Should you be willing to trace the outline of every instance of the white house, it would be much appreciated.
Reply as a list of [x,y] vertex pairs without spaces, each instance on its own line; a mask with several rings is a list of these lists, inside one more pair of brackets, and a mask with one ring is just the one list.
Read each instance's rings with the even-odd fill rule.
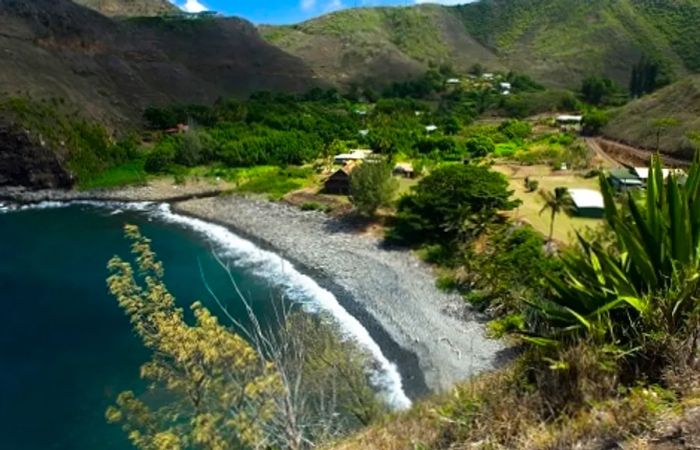
[[432,124],[425,127],[426,132],[431,133],[437,130],[439,128],[435,125],[432,125]]
[[556,122],[562,130],[575,130],[577,131],[581,129],[583,119],[582,115],[565,115],[560,115],[555,118]]
[[602,194],[596,190],[579,188],[568,189],[568,192],[574,204],[575,208],[574,212],[577,216],[592,217],[602,217],[604,214],[604,200]]
[[[633,171],[639,179],[646,183],[649,177],[649,168],[645,167],[634,167]],[[679,175],[683,175],[686,173],[681,169],[674,169],[662,168],[663,179],[667,179],[670,174]]]

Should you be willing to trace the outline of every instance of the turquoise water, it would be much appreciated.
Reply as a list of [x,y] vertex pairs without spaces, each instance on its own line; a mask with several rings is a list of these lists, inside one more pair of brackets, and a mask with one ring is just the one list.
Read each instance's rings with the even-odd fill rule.
[[[119,392],[127,389],[142,390],[143,384],[138,377],[139,366],[149,357],[131,331],[128,321],[106,289],[107,262],[115,253],[125,257],[129,254],[128,242],[123,238],[122,228],[125,223],[137,224],[153,241],[153,247],[165,264],[167,285],[183,306],[200,299],[213,311],[217,311],[200,277],[200,264],[214,290],[227,300],[234,315],[245,317],[227,278],[212,255],[212,244],[199,233],[181,225],[165,223],[144,212],[130,211],[119,212],[82,205],[59,208],[30,210],[0,214],[0,304],[3,318],[0,328],[0,448],[11,450],[58,449],[73,450],[96,449],[114,450],[131,448],[120,429],[105,422],[103,413]],[[258,316],[269,317],[271,300],[283,297],[282,287],[272,287],[256,268],[255,261],[243,263],[236,257],[229,255],[234,264],[234,274],[242,291],[253,300]]]

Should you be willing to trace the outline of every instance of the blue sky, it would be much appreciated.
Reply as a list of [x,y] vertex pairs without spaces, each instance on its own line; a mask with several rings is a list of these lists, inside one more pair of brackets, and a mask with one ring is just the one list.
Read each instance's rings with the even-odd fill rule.
[[410,5],[420,3],[458,4],[467,2],[467,0],[337,0],[169,0],[185,10],[193,12],[198,12],[204,10],[214,10],[225,14],[243,17],[256,23],[277,24],[283,24],[294,23],[329,12],[350,7],[365,6]]

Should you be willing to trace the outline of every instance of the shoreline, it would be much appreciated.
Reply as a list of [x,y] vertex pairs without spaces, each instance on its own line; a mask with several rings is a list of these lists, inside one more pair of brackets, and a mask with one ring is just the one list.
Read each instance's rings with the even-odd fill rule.
[[103,191],[46,191],[0,190],[0,199],[23,203],[36,203],[44,201],[78,201],[82,200],[169,203],[173,212],[223,226],[243,238],[290,261],[296,269],[312,278],[320,286],[334,294],[341,305],[363,325],[388,359],[398,367],[406,395],[414,400],[433,392],[441,392],[474,375],[500,366],[507,356],[503,343],[485,337],[483,321],[458,296],[437,290],[431,269],[408,251],[383,248],[379,239],[360,235],[344,228],[338,220],[322,213],[303,211],[285,204],[237,196],[221,196],[223,189],[212,189],[212,185],[192,186],[164,186],[135,187]]

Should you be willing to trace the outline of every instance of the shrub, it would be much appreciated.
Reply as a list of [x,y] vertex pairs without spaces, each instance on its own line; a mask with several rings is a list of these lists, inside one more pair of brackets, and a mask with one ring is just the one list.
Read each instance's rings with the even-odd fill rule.
[[535,192],[538,190],[539,186],[539,181],[531,179],[527,176],[524,182],[526,191],[530,193]]
[[351,200],[353,204],[361,214],[368,216],[373,216],[377,209],[390,204],[398,187],[397,182],[392,176],[392,166],[382,158],[369,158],[351,173]]
[[483,136],[478,136],[470,139],[466,141],[466,149],[470,156],[475,157],[484,157],[494,152],[496,147],[493,141],[489,137]]
[[176,154],[176,146],[173,140],[167,140],[160,143],[147,155],[144,168],[148,173],[167,173],[171,165],[174,163]]
[[584,115],[583,122],[583,133],[587,135],[595,135],[599,134],[602,129],[606,126],[609,120],[609,116],[607,112],[594,108]]
[[523,140],[530,136],[532,132],[532,128],[530,124],[526,122],[518,120],[505,120],[498,128],[498,130],[510,139]]

